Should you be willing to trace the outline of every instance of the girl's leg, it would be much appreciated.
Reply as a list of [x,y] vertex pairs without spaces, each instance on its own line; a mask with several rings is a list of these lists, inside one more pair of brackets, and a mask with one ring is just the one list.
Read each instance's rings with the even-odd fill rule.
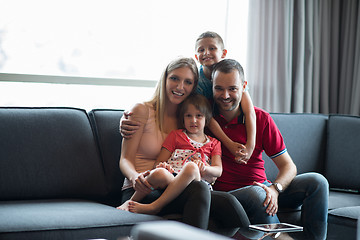
[[[166,188],[168,184],[172,181],[174,177],[170,172],[163,168],[157,168],[153,170],[152,170],[148,176],[147,175],[146,179],[150,184],[152,186],[156,189],[162,189]],[[146,195],[148,195],[138,191],[135,191],[131,198],[122,204],[121,206],[117,207],[118,208],[116,209],[129,211],[129,203],[133,201],[140,202]]]
[[142,204],[137,202],[129,201],[129,209],[131,212],[151,214],[155,214],[159,212],[164,206],[173,200],[182,193],[185,188],[194,180],[200,180],[201,178],[199,170],[197,164],[190,162],[185,165],[181,171],[171,182],[167,187],[162,195],[158,199],[153,202],[149,204]]

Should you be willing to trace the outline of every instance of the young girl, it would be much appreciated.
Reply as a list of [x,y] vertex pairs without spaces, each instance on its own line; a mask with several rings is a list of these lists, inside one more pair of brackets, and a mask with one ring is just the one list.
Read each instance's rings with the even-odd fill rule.
[[119,209],[140,213],[155,214],[159,212],[163,207],[174,199],[194,180],[201,180],[207,182],[211,189],[211,184],[222,174],[221,155],[221,146],[218,140],[209,136],[204,133],[204,129],[212,117],[210,105],[207,99],[203,95],[195,94],[190,96],[184,101],[179,109],[179,123],[184,129],[175,130],[170,133],[163,143],[161,151],[154,165],[155,169],[148,172],[146,179],[154,188],[166,189],[158,199],[149,204],[143,204],[139,203],[146,195],[137,191],[133,195],[130,200],[121,205]]

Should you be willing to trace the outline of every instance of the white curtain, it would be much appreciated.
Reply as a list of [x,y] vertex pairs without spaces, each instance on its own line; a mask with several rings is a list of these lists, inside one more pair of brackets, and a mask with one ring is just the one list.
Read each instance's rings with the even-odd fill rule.
[[271,112],[301,112],[324,113],[339,113],[360,115],[360,5],[358,0],[265,0],[250,0],[249,5],[249,30],[247,71],[246,75],[250,85],[250,91],[254,104]]

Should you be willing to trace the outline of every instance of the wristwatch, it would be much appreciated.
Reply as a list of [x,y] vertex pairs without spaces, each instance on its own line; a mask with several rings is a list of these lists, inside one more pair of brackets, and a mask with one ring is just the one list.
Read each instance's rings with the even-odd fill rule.
[[274,185],[276,190],[280,193],[283,192],[283,186],[279,183],[274,182],[272,185]]

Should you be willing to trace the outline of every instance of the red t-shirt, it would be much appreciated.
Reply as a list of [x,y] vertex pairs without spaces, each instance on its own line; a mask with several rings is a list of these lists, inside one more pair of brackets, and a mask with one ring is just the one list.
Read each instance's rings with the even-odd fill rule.
[[[196,151],[195,147],[191,144],[188,138],[185,134],[183,129],[179,129],[171,132],[170,133],[165,140],[162,146],[171,152],[173,152],[177,149],[187,149],[194,150]],[[221,143],[216,139],[212,137],[208,136],[206,137],[208,137],[210,141],[201,147],[201,151],[211,159],[211,157],[215,155],[220,155],[221,157]]]
[[[267,180],[265,172],[264,163],[262,156],[263,150],[271,159],[282,154],[287,151],[282,135],[270,115],[270,114],[261,109],[255,107],[256,119],[256,137],[255,148],[253,153],[247,164],[239,164],[235,162],[234,157],[226,147],[222,144],[222,157],[223,173],[216,181],[214,187],[215,190],[226,191],[234,190],[245,186],[252,185],[254,181],[263,182]],[[215,117],[225,134],[231,139],[242,144],[246,144],[246,130],[243,118],[243,114],[229,122],[224,119],[222,115],[218,115]]]

